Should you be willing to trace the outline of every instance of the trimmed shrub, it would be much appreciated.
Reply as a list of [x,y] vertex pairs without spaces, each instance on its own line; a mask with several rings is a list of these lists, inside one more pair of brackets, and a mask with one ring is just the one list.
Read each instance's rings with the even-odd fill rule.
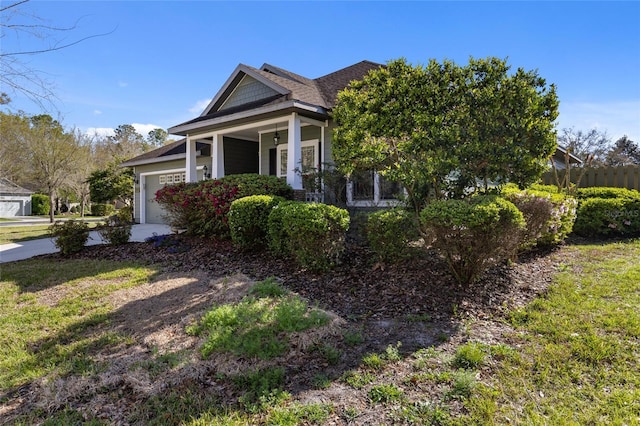
[[578,208],[576,221],[573,229],[576,234],[589,237],[616,236],[634,236],[640,234],[640,200],[620,197],[621,198],[589,198],[581,200]]
[[269,245],[274,254],[291,256],[301,266],[316,271],[322,271],[331,268],[337,261],[345,248],[345,236],[349,226],[349,215],[347,211],[334,206],[316,203],[308,203],[291,201],[281,203],[274,207],[269,216],[268,225]]
[[70,221],[57,221],[49,227],[50,237],[55,238],[54,243],[57,248],[59,248],[61,253],[65,255],[81,251],[85,245],[89,237],[89,226],[83,221],[68,220]]
[[634,200],[640,200],[640,192],[624,188],[606,187],[591,187],[587,188],[581,188],[577,190],[577,198],[580,200],[584,200],[593,198],[608,199],[616,198]]
[[111,245],[119,245],[126,244],[130,240],[132,224],[131,226],[131,220],[123,221],[119,215],[114,215],[107,218],[105,225],[99,228],[98,232],[104,241]]
[[241,248],[246,250],[263,248],[267,246],[268,218],[273,207],[285,199],[269,195],[254,195],[241,198],[232,202],[229,212],[229,225],[231,237],[234,244]]
[[115,207],[111,204],[93,203],[91,206],[91,215],[94,216],[109,216],[115,213]]
[[562,242],[572,230],[575,221],[577,201],[573,198],[563,194],[529,189],[522,191],[507,188],[503,193],[504,198],[513,203],[523,213],[526,225],[523,233],[521,249],[527,249],[537,245],[550,245]]
[[129,206],[125,206],[117,210],[116,214],[121,222],[126,223],[133,223],[133,207]]
[[406,210],[400,209],[389,209],[374,212],[368,215],[365,231],[368,243],[371,249],[376,255],[380,261],[392,263],[410,257],[411,253],[409,243],[419,238],[419,235],[415,216]]
[[252,195],[275,195],[292,198],[293,190],[283,180],[274,176],[265,176],[253,174],[231,175],[218,179],[202,181],[194,183],[183,183],[166,186],[156,192],[155,199],[160,203],[167,213],[167,220],[174,228],[185,229],[187,234],[203,236],[213,236],[224,239],[230,237],[230,232],[228,224],[228,213],[232,202],[237,199]]
[[463,285],[468,285],[480,276],[487,268],[513,256],[521,242],[521,237],[525,224],[523,215],[513,203],[496,196],[476,196],[466,200],[438,200],[427,205],[420,215],[421,225],[426,233],[433,237],[433,247],[443,254],[456,280]]
[[50,211],[50,200],[48,196],[43,194],[34,194],[31,196],[32,208],[32,215],[48,215]]

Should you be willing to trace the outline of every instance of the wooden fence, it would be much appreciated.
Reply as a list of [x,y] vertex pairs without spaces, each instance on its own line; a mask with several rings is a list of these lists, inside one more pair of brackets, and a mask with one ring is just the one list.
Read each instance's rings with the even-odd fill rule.
[[[628,166],[610,167],[604,167],[588,168],[579,183],[579,187],[616,187],[640,190],[640,166]],[[556,184],[552,171],[543,174],[542,179],[544,184]],[[575,183],[582,170],[574,167],[571,171],[571,182]],[[565,172],[564,170],[558,170],[558,174],[561,179]]]

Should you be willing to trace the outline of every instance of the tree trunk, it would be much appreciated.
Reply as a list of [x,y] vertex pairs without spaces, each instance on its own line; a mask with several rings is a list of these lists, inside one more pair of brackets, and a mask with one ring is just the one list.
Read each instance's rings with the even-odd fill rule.
[[50,189],[49,193],[50,205],[49,219],[50,217],[50,223],[54,223],[54,214],[56,206],[54,205],[55,197],[55,191],[51,191]]

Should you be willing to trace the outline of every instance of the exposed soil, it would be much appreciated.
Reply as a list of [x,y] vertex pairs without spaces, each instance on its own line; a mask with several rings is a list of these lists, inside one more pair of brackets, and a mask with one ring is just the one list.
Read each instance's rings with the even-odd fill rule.
[[[317,274],[295,267],[292,263],[265,253],[245,253],[237,251],[228,243],[181,236],[168,246],[155,248],[151,243],[130,243],[120,247],[92,246],[71,257],[89,259],[134,260],[161,265],[161,274],[150,283],[114,293],[107,300],[114,308],[110,320],[91,332],[116,332],[131,336],[131,342],[92,353],[93,360],[104,367],[97,374],[38,380],[0,396],[0,424],[35,408],[49,414],[68,406],[83,413],[86,418],[101,418],[112,424],[146,424],[149,413],[132,415],[143,402],[154,396],[173,391],[213,394],[218,401],[233,405],[238,403],[239,391],[223,377],[271,365],[286,367],[286,389],[298,403],[332,403],[334,410],[328,424],[389,424],[394,407],[368,402],[366,391],[355,389],[337,379],[350,370],[357,369],[364,354],[379,353],[401,341],[400,351],[407,359],[390,365],[381,375],[385,383],[397,383],[410,400],[436,402],[442,399],[443,390],[437,387],[407,386],[402,382],[412,370],[410,354],[421,348],[436,346],[439,351],[453,353],[458,345],[469,340],[491,344],[512,344],[514,333],[503,320],[509,310],[523,305],[547,289],[563,249],[529,254],[509,266],[504,265],[491,269],[477,282],[466,289],[457,285],[438,256],[424,251],[409,261],[395,265],[374,264],[367,249],[351,242],[343,262],[329,273]],[[331,314],[334,320],[326,327],[293,337],[291,350],[280,358],[266,362],[218,355],[203,360],[198,350],[200,343],[198,338],[187,335],[185,329],[213,305],[239,301],[255,282],[271,276]],[[160,355],[178,353],[188,361],[157,374],[145,366]],[[315,347],[327,344],[337,348],[341,354],[339,362],[331,364]],[[334,381],[328,388],[319,389],[313,382],[320,374]],[[363,342],[356,345],[344,340],[345,331],[361,334]],[[464,410],[462,403],[448,402],[452,414]],[[53,294],[40,296],[49,305],[57,303]],[[57,258],[56,254],[41,257]]]

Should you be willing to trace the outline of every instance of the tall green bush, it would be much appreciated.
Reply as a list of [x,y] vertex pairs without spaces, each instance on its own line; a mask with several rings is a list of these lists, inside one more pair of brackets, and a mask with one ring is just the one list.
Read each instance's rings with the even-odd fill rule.
[[98,229],[98,232],[104,241],[111,245],[122,245],[127,243],[131,236],[132,224],[130,220],[124,220],[117,214],[107,218],[104,225]]
[[50,201],[48,196],[43,194],[34,194],[31,196],[32,208],[32,215],[48,215],[50,210]]
[[268,218],[272,208],[285,199],[269,195],[254,195],[241,198],[232,202],[229,213],[229,226],[232,240],[235,245],[243,249],[257,249],[267,247]]
[[371,249],[380,261],[392,263],[410,257],[411,253],[409,243],[419,238],[418,227],[414,215],[403,209],[385,209],[369,214],[365,230],[367,240]]
[[487,268],[513,256],[521,242],[521,237],[525,224],[523,215],[513,203],[496,196],[476,196],[468,200],[438,200],[427,205],[420,213],[421,225],[425,233],[433,238],[432,246],[443,254],[453,275],[460,284],[467,285],[477,279]]
[[347,211],[334,206],[324,204],[289,201],[281,203],[274,207],[269,216],[268,225],[269,245],[274,254],[290,256],[301,266],[316,271],[322,271],[331,268],[338,260],[345,249],[345,236],[349,226],[349,215]]

